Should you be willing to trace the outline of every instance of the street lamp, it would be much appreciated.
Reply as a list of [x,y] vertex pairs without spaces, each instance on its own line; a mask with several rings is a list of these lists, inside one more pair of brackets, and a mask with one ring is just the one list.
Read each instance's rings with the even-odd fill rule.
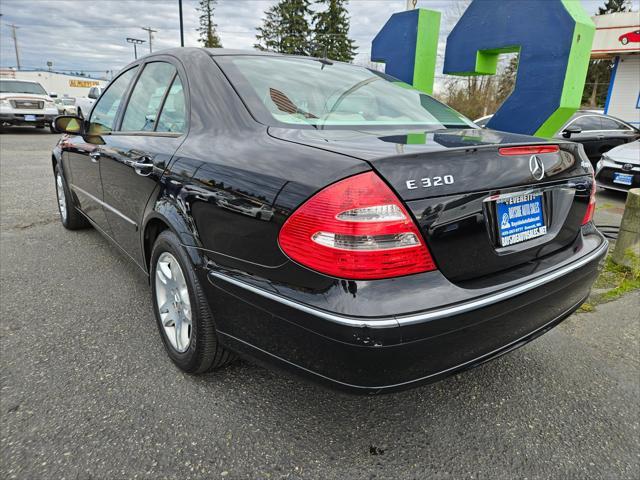
[[134,56],[136,60],[137,58],[137,45],[147,42],[145,40],[128,37],[127,36],[126,40],[128,43],[132,43],[134,47]]

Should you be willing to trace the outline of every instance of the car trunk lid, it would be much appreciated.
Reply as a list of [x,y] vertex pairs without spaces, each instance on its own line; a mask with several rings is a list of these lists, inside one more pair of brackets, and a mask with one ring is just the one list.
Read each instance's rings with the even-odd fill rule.
[[[443,130],[435,132],[411,133],[393,132],[382,135],[374,132],[295,130],[272,129],[272,135],[288,140],[365,159],[395,191],[406,204],[418,223],[438,267],[451,281],[468,283],[528,263],[535,269],[537,259],[570,246],[577,239],[588,204],[592,181],[590,164],[577,145],[567,142],[550,142],[533,137],[486,130]],[[537,208],[543,230],[535,232],[504,229],[501,214],[519,210],[528,213]],[[513,147],[558,145],[548,153],[534,153]],[[511,223],[523,225],[534,217],[514,215]]]

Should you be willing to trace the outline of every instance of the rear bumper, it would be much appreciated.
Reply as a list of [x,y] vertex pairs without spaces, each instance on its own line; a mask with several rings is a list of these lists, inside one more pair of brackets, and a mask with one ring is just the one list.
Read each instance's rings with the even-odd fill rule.
[[[397,390],[436,380],[464,369],[470,368],[521,346],[556,325],[578,308],[588,295],[607,250],[607,241],[595,230],[582,241],[582,247],[559,266],[532,274],[506,288],[481,289],[482,294],[468,297],[466,301],[447,304],[442,290],[425,284],[423,293],[425,304],[438,307],[405,315],[365,318],[315,308],[291,298],[265,290],[233,274],[214,269],[201,271],[203,283],[208,280],[206,292],[213,309],[222,342],[232,349],[249,355],[263,362],[277,365],[335,387],[355,392],[372,393]],[[396,295],[402,297],[404,291],[398,290]]]

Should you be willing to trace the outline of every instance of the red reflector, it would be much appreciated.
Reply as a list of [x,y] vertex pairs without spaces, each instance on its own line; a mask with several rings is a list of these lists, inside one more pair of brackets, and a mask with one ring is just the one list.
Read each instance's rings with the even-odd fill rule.
[[279,244],[285,254],[295,261],[311,269],[339,278],[368,280],[401,276],[437,269],[420,233],[403,205],[387,185],[374,172],[365,172],[340,181],[327,187],[309,199],[288,218],[279,234]]
[[595,212],[596,200],[595,193],[596,195],[596,183],[592,173],[592,186],[589,201],[586,212],[582,221],[582,225],[585,225],[593,220],[593,216]]
[[529,155],[536,154],[555,153],[559,151],[558,145],[544,145],[540,146],[527,146],[509,147],[499,148],[499,154],[503,156],[508,156]]

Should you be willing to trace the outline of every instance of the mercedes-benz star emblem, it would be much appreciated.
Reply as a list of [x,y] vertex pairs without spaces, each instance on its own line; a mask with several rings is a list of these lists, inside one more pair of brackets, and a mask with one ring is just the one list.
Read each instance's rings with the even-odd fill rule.
[[530,172],[535,180],[540,180],[544,177],[545,173],[544,163],[542,161],[537,155],[533,155],[530,157],[529,164]]

